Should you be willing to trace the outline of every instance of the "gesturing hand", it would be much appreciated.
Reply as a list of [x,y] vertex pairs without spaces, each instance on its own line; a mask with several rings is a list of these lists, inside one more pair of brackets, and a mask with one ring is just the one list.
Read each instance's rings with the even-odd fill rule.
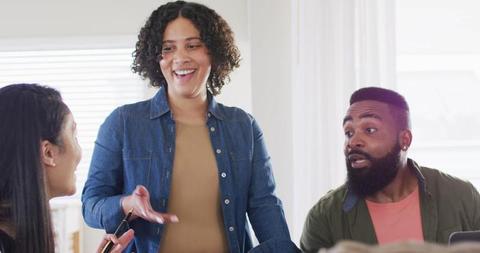
[[133,212],[131,220],[139,217],[148,221],[162,224],[171,222],[174,223],[179,221],[177,216],[172,214],[155,212],[152,207],[150,201],[150,196],[148,191],[143,185],[138,185],[132,193],[132,194],[122,198],[121,204],[125,214],[133,208]]

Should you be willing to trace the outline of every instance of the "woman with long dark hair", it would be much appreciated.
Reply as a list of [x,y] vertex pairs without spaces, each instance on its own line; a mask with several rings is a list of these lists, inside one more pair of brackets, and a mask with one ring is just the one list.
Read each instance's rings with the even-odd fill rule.
[[[72,195],[75,191],[75,177],[74,172],[81,158],[81,151],[76,138],[76,125],[70,110],[62,100],[60,93],[53,88],[32,84],[15,84],[0,88],[0,253],[7,253],[13,252],[20,253],[32,252],[45,253],[54,253],[54,238],[48,200],[54,197]],[[102,244],[106,244],[108,240],[113,240],[117,245],[113,252],[120,252],[133,237],[133,230],[118,239],[108,234]]]

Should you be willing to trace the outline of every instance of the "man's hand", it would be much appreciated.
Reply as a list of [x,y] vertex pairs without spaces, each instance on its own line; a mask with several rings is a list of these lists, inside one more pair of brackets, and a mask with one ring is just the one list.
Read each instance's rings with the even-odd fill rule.
[[148,221],[162,224],[167,223],[174,223],[179,221],[177,216],[172,214],[162,213],[156,212],[152,207],[150,202],[150,198],[148,190],[142,185],[138,185],[135,189],[132,194],[122,198],[121,202],[122,208],[125,214],[126,214],[133,208],[132,216],[130,220],[134,219],[139,217]]
[[110,234],[106,234],[103,239],[96,252],[101,253],[106,244],[111,241],[115,244],[110,252],[111,253],[121,253],[134,237],[134,231],[130,228],[128,231],[124,233],[121,237],[117,238],[114,235]]

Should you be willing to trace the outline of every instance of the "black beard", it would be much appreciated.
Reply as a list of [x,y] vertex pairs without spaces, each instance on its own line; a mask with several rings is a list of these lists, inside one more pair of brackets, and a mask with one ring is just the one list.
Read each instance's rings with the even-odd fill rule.
[[[347,154],[346,162],[347,170],[347,182],[349,189],[362,198],[373,195],[375,193],[381,190],[393,181],[398,172],[399,168],[400,152],[401,148],[398,142],[392,149],[392,150],[383,157],[377,159],[373,158],[368,154],[358,150],[354,150]],[[362,154],[366,159],[370,160],[371,164],[369,168],[362,168],[358,169],[352,168],[351,163],[348,159],[349,154]]]

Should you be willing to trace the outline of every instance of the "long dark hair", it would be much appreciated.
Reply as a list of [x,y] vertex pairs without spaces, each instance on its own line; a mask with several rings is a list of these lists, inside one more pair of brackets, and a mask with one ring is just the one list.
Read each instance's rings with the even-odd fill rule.
[[60,93],[53,88],[32,84],[14,84],[0,88],[0,216],[0,222],[10,224],[14,230],[15,252],[25,253],[30,252],[49,253],[54,252],[54,245],[51,218],[45,186],[46,177],[41,163],[41,152],[40,145],[42,140],[47,140],[54,144],[60,145],[61,141],[59,138],[65,116],[70,112],[68,108],[62,101]]

